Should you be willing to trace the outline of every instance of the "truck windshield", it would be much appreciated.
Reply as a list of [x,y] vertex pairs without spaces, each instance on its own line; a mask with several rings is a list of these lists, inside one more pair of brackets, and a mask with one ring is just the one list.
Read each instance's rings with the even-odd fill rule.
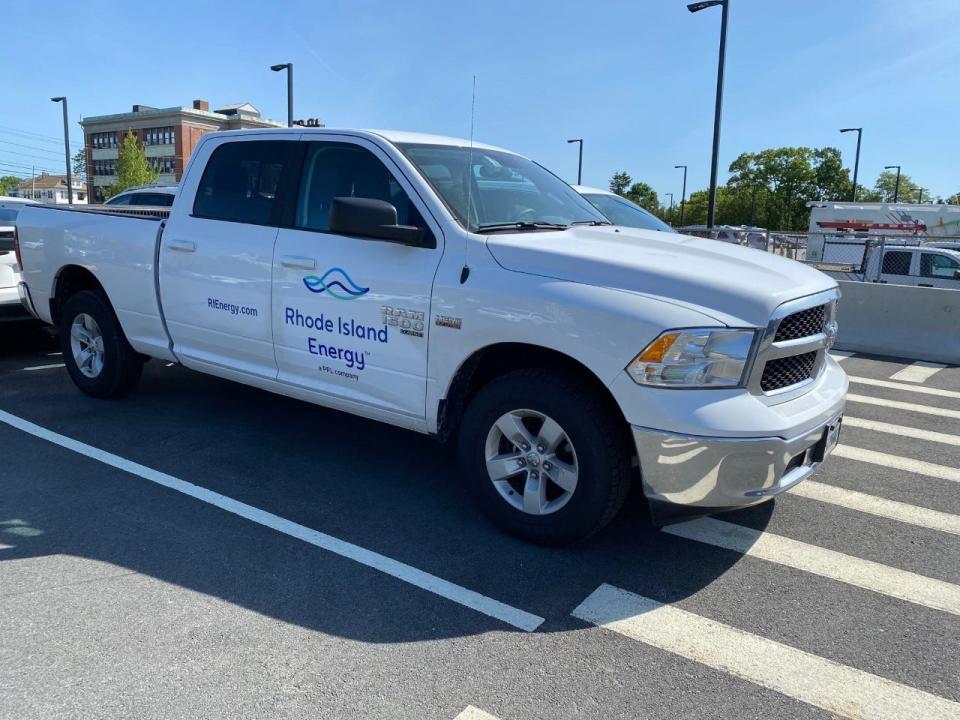
[[616,225],[674,233],[673,229],[646,210],[626,199],[619,196],[595,193],[587,193],[583,196]]
[[461,225],[473,232],[517,232],[564,229],[572,224],[608,224],[606,218],[563,181],[532,161],[510,153],[477,148],[403,143],[398,146],[436,191]]

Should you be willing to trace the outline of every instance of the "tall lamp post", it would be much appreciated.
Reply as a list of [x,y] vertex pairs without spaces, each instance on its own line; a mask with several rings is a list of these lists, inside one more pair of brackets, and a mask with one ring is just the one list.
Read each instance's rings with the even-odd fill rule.
[[62,103],[65,155],[67,192],[69,205],[73,205],[72,173],[71,170],[71,161],[69,141],[68,108],[67,98],[65,96],[51,97],[51,101],[57,103]]
[[893,201],[894,203],[898,202],[899,184],[900,183],[901,167],[900,165],[893,165],[889,166],[885,166],[884,169],[896,169],[897,173],[896,176],[894,197]]
[[578,185],[582,184],[582,171],[583,149],[583,138],[573,139],[567,140],[568,144],[573,143],[579,143],[579,153],[578,168],[577,183]]
[[853,186],[851,198],[851,202],[856,202],[858,170],[860,154],[862,133],[862,127],[860,128],[845,128],[840,130],[841,133],[853,132],[857,132],[857,141],[854,172],[853,179]]
[[685,199],[687,176],[687,165],[676,165],[673,169],[683,169],[683,181],[680,208],[680,227],[684,227],[684,219]]
[[672,215],[674,203],[674,193],[670,192],[664,194],[670,197],[670,202],[668,214],[668,218],[672,218]]
[[293,63],[273,64],[270,69],[275,72],[279,72],[285,70],[287,71],[287,110],[288,128],[293,126]]
[[923,188],[919,188],[918,193],[918,204],[922,204]]
[[713,147],[711,165],[711,175],[707,219],[708,228],[712,228],[714,224],[716,200],[718,160],[724,73],[726,42],[726,36],[728,21],[729,0],[704,0],[700,2],[695,2],[687,5],[688,10],[693,13],[715,6],[722,6],[722,11],[716,96],[714,126]]

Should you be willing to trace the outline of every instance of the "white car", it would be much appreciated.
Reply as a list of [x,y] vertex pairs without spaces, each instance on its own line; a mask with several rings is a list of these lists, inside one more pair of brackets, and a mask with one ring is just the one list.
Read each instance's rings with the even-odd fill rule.
[[112,197],[102,204],[108,206],[132,206],[171,207],[179,186],[158,186],[145,186],[128,189]]
[[30,319],[29,315],[21,303],[18,293],[19,271],[14,250],[14,238],[15,224],[21,208],[29,204],[38,204],[34,200],[4,196],[0,198],[0,321]]
[[[67,371],[80,390],[95,397],[114,397],[134,389],[147,356],[458,443],[463,480],[487,515],[508,532],[544,544],[575,541],[597,531],[618,513],[634,480],[641,482],[655,521],[757,504],[782,493],[809,475],[836,446],[847,387],[846,375],[827,351],[836,333],[837,282],[818,271],[774,255],[661,231],[614,226],[571,187],[533,161],[509,151],[469,141],[413,133],[302,128],[210,132],[198,141],[168,219],[37,208],[25,209],[18,229],[23,269],[22,293],[37,316],[58,327]],[[403,458],[380,456],[385,474]]]
[[572,185],[574,189],[585,198],[611,222],[615,225],[674,233],[673,228],[639,205],[611,191],[579,185]]

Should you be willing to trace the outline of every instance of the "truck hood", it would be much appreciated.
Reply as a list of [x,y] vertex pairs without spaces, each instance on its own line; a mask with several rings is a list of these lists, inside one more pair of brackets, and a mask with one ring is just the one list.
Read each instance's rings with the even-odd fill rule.
[[563,231],[493,234],[487,237],[487,246],[498,263],[508,270],[586,284],[640,293],[689,307],[728,325],[765,327],[775,308],[785,302],[836,287],[836,282],[826,275],[801,263],[765,252],[707,239],[631,228],[577,226]]

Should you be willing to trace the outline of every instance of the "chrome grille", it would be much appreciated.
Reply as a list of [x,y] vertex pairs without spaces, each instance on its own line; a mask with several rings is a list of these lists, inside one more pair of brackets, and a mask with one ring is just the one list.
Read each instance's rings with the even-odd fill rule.
[[765,392],[770,392],[801,383],[811,378],[817,358],[817,352],[813,351],[797,355],[780,358],[766,362],[761,379],[761,389]]
[[839,293],[834,289],[784,303],[774,310],[759,340],[747,385],[750,392],[760,396],[768,396],[767,402],[772,404],[789,400],[807,391],[807,386],[821,374],[826,362],[826,352],[835,334],[833,330]]
[[826,314],[826,305],[821,305],[788,315],[780,322],[773,342],[780,342],[813,336],[823,332]]

